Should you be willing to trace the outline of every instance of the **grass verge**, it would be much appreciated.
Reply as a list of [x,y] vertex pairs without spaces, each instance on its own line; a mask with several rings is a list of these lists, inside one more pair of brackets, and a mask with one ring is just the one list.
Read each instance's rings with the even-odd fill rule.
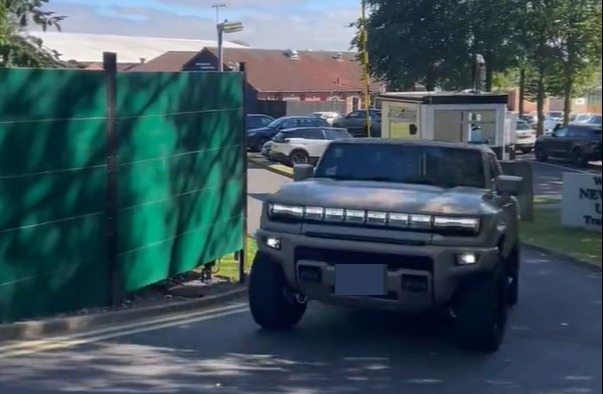
[[[234,252],[225,256],[216,263],[214,270],[216,276],[224,277],[235,282],[239,280],[239,263],[234,258]],[[256,241],[252,237],[248,236],[246,241],[247,243],[247,249],[245,263],[245,270],[248,274],[257,250],[257,246]]]
[[602,238],[601,233],[593,232],[581,229],[566,228],[561,225],[560,209],[550,208],[535,203],[534,221],[530,222],[526,221],[522,223],[521,236],[522,241],[526,243],[548,249],[592,264],[600,267],[602,256]]

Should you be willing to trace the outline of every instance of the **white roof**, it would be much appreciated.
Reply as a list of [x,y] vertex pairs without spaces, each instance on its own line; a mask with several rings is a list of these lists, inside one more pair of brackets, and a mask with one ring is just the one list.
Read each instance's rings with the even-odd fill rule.
[[[200,51],[206,47],[217,47],[216,40],[201,40],[149,37],[91,34],[55,32],[29,32],[29,34],[42,39],[44,48],[55,50],[61,55],[60,59],[64,61],[74,60],[80,62],[102,62],[103,52],[117,52],[117,63],[139,63],[141,59],[150,60],[170,51]],[[225,40],[224,47],[237,48],[245,47]]]

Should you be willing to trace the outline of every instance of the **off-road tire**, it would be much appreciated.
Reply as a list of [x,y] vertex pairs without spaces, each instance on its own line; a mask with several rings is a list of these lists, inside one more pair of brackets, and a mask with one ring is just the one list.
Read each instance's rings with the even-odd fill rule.
[[287,286],[284,274],[280,266],[263,253],[258,252],[255,257],[252,267],[249,279],[249,304],[251,313],[254,320],[261,327],[268,330],[287,330],[298,324],[301,320],[307,308],[307,304],[298,302],[292,297],[287,297]]
[[462,287],[457,295],[454,306],[454,312],[456,316],[456,338],[460,346],[468,350],[490,353],[497,352],[504,338],[506,329],[508,309],[507,302],[507,278],[502,265],[494,272],[476,277]]

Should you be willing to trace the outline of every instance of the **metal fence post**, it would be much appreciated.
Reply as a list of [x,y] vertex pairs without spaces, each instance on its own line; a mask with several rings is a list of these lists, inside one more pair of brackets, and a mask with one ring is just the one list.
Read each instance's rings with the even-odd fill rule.
[[248,172],[247,149],[247,145],[246,141],[247,137],[247,83],[246,64],[241,62],[239,70],[242,77],[242,85],[243,129],[240,131],[241,135],[241,147],[243,158],[243,201],[243,247],[239,254],[239,283],[245,283],[246,279],[245,266],[247,255],[247,223],[248,209],[247,205],[248,185]]
[[117,89],[117,58],[116,53],[110,52],[103,52],[103,65],[105,76],[106,102],[106,156],[107,176],[106,185],[107,189],[106,202],[107,229],[106,236],[107,255],[111,305],[116,306],[122,301],[122,282],[121,273],[118,260],[118,140],[116,99]]

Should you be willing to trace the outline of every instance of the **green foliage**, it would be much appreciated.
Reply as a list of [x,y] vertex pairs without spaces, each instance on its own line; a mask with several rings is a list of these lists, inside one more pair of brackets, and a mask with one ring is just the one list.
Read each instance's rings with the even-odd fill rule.
[[[470,54],[477,53],[483,55],[487,65],[486,88],[507,88],[519,81],[519,68],[526,71],[525,97],[543,103],[547,95],[563,95],[579,93],[592,82],[593,74],[601,64],[601,0],[467,0],[463,1],[443,0],[367,0],[371,10],[367,21],[370,70],[374,77],[384,80],[390,88],[399,90],[412,88],[416,83],[423,83],[427,88],[464,89],[471,87],[471,67]],[[358,48],[358,35],[351,43]],[[357,21],[352,27],[360,27]]]
[[44,48],[40,39],[23,34],[27,29],[35,27],[43,29],[54,28],[60,31],[60,22],[66,17],[57,15],[53,12],[44,10],[49,0],[0,0],[0,67],[49,67],[66,66],[57,59],[59,54],[54,51]]
[[[390,89],[410,89],[417,83],[423,84],[429,89],[444,85],[461,86],[457,72],[459,63],[469,63],[469,56],[464,38],[467,34],[467,27],[462,23],[457,23],[461,18],[462,8],[457,0],[368,0],[371,11],[367,21],[369,62],[370,72],[387,83]],[[358,36],[353,44],[358,44]]]

